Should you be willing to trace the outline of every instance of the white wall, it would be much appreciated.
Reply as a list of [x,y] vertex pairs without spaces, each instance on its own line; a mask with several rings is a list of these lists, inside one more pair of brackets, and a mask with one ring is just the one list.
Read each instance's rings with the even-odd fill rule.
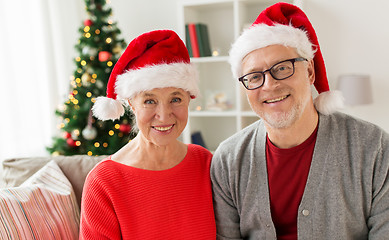
[[[374,103],[370,105],[348,107],[342,111],[374,123],[380,126],[389,132],[389,93],[389,74],[387,74],[389,66],[389,19],[387,15],[389,8],[389,1],[373,0],[303,0],[303,8],[310,19],[316,30],[326,64],[331,89],[335,89],[338,76],[351,73],[356,74],[370,74],[373,86]],[[113,18],[118,21],[118,25],[127,43],[132,39],[142,33],[150,30],[166,28],[178,31],[178,0],[129,0],[110,0],[113,11]],[[71,52],[76,39],[71,39],[69,44]],[[74,70],[70,67],[69,74]],[[73,27],[78,30],[79,25]],[[224,28],[229,26],[220,26]]]
[[2,118],[0,118],[0,160],[12,157],[39,156],[48,154],[44,147],[51,145],[53,133],[56,129],[55,122],[58,118],[53,114],[60,101],[59,96],[64,96],[69,93],[69,77],[74,70],[72,59],[73,55],[73,47],[76,42],[77,29],[81,19],[78,13],[83,10],[83,6],[78,6],[80,0],[55,1],[51,0],[20,0],[6,1],[0,0],[0,84],[2,91],[0,95],[0,108],[2,112]]
[[180,0],[111,0],[111,5],[113,12],[113,18],[118,21],[118,27],[122,30],[122,35],[128,43],[137,36],[148,31],[160,29],[170,29],[178,32],[177,2]]
[[370,105],[348,107],[343,111],[345,112],[374,123],[380,126],[389,132],[389,73],[389,20],[388,16],[389,6],[389,1],[372,0],[368,1],[362,0],[305,0],[304,5],[305,11],[316,30],[326,64],[331,89],[336,87],[338,76],[345,74],[367,74],[371,76],[374,103]]

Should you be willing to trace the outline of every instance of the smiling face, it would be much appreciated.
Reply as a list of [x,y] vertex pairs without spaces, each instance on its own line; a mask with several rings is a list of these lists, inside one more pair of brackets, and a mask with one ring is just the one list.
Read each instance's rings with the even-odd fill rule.
[[[314,81],[314,71],[313,60],[309,61],[294,62],[295,72],[291,77],[283,80],[276,80],[268,73],[266,73],[264,85],[258,89],[252,90],[245,90],[252,109],[263,119],[266,125],[272,128],[287,128],[299,121],[303,121],[311,115],[310,111],[314,111],[312,96],[310,87]],[[243,75],[255,71],[263,71],[270,68],[275,64],[284,60],[295,58],[299,57],[295,50],[281,45],[272,45],[267,47],[255,50],[250,53],[243,59],[242,64]]]
[[190,94],[180,88],[167,87],[169,88],[160,88],[154,89],[140,93],[130,100],[130,105],[135,115],[138,127],[143,138],[150,143],[160,146],[165,146],[174,141],[178,138],[186,126],[188,119],[188,108],[190,100]]

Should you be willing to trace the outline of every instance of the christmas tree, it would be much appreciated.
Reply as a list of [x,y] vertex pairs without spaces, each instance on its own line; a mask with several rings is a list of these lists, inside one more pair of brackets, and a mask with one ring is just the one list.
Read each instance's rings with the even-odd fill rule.
[[126,114],[118,120],[112,121],[100,121],[92,116],[91,110],[96,97],[101,96],[105,96],[106,87],[110,74],[122,51],[126,46],[124,40],[119,38],[120,31],[115,23],[111,20],[112,9],[106,5],[106,0],[85,0],[87,13],[89,18],[85,20],[79,29],[80,35],[79,41],[75,47],[78,53],[74,61],[76,68],[70,82],[70,92],[68,98],[64,104],[54,112],[60,117],[59,132],[58,136],[54,137],[54,144],[46,149],[53,155],[74,155],[78,154],[97,155],[105,155],[114,153],[127,143],[135,136],[131,129],[133,118],[131,112],[126,109]]

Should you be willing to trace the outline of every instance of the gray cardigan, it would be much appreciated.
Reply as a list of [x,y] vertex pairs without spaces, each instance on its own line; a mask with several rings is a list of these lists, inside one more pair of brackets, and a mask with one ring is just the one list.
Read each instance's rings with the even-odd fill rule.
[[[389,135],[375,125],[351,117],[340,113],[336,113],[328,116],[320,114],[318,133],[310,170],[303,196],[298,211],[298,239],[389,239]],[[214,154],[211,167],[211,177],[213,186],[216,221],[219,239],[276,239],[276,231],[271,219],[265,152],[266,133],[263,122],[260,120],[251,125],[222,142]]]

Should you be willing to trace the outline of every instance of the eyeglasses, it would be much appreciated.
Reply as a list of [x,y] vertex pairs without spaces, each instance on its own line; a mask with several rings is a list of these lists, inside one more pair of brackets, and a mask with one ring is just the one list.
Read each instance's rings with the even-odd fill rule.
[[292,76],[293,75],[295,70],[294,63],[300,61],[307,61],[307,59],[300,57],[301,58],[297,58],[285,60],[278,63],[277,63],[270,68],[264,71],[257,71],[246,74],[239,78],[239,80],[247,90],[253,90],[259,88],[264,85],[265,79],[265,72],[269,72],[272,77],[277,80],[283,80]]

